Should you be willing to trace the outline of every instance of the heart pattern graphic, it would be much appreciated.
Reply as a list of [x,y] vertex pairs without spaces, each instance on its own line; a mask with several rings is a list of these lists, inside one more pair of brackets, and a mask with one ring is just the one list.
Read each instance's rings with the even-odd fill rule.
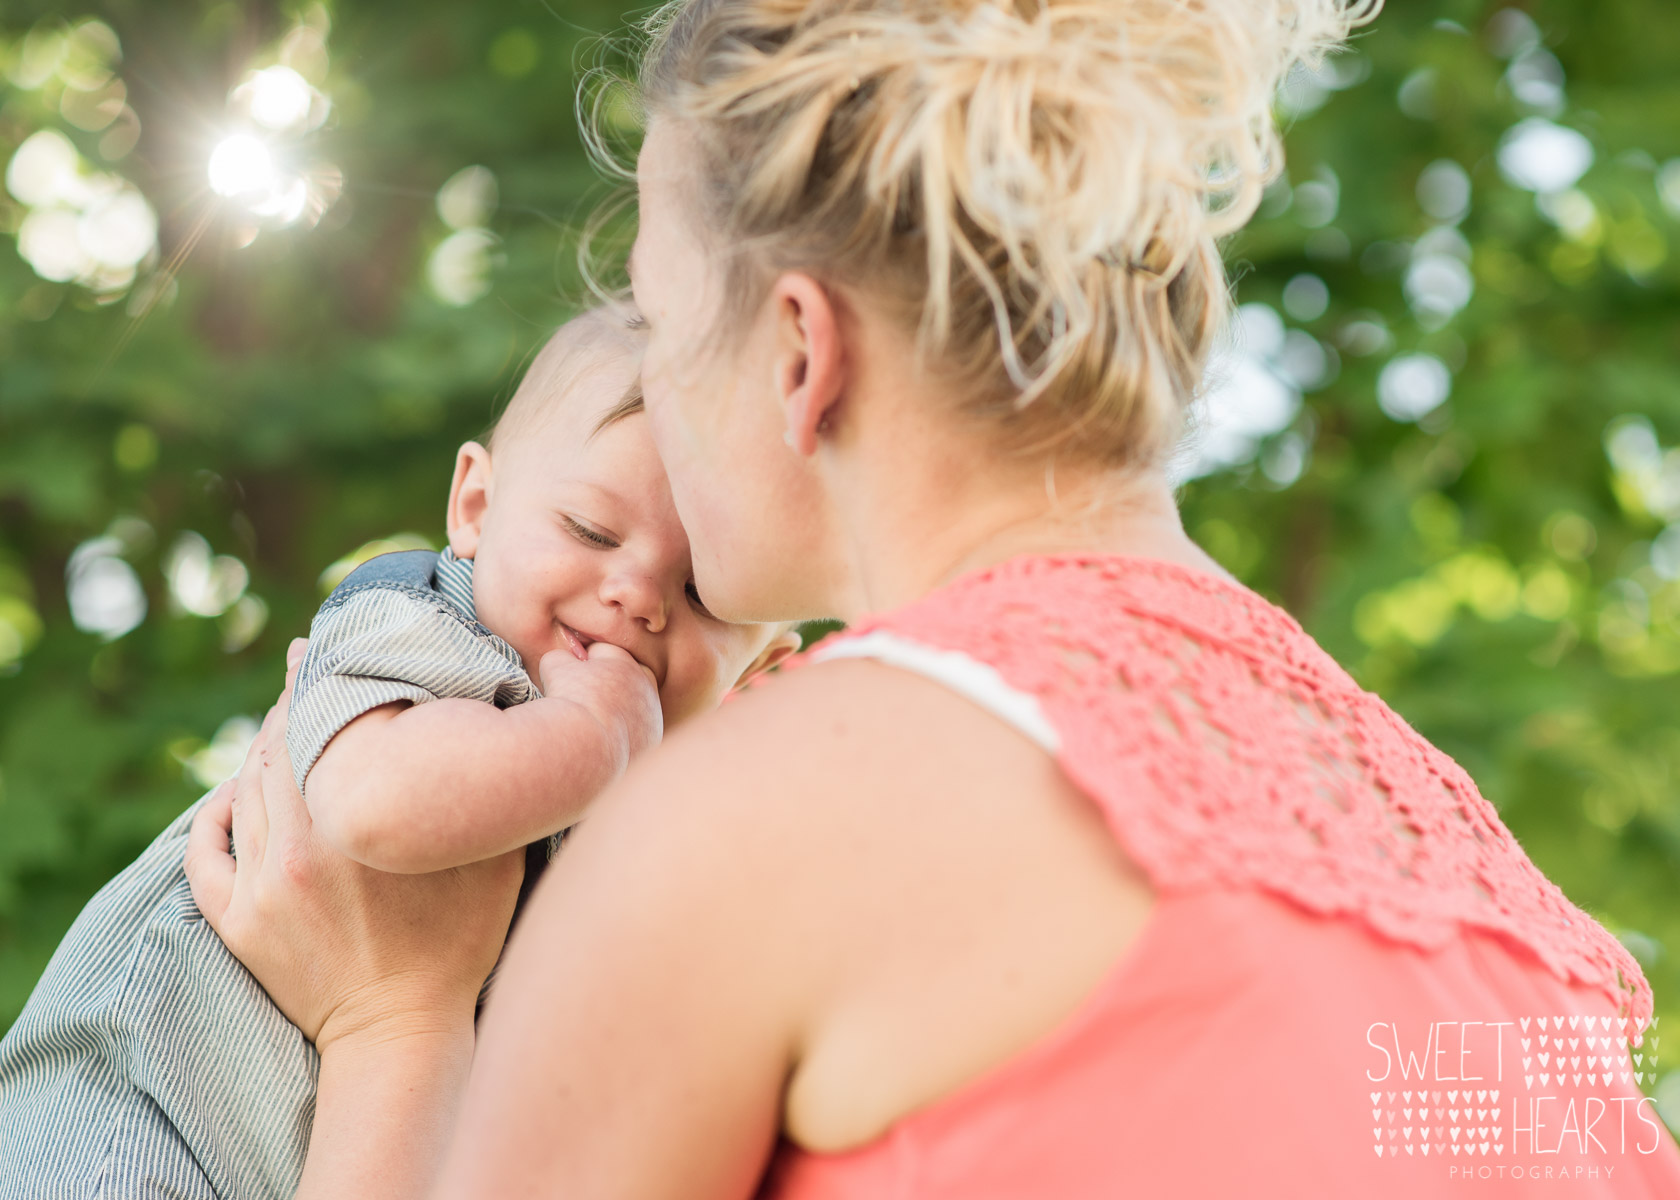
[[[1652,1032],[1661,1020],[1655,1016],[1642,1023],[1621,1016],[1548,1014],[1521,1016],[1517,1022],[1524,1036],[1520,1037],[1523,1084],[1528,1093],[1538,1088],[1569,1091],[1656,1084],[1660,1038]],[[1395,1092],[1369,1091],[1375,1156],[1388,1161],[1399,1159],[1402,1146],[1407,1157],[1504,1156],[1501,1089],[1450,1088],[1443,1091],[1416,1089]],[[1428,1125],[1432,1117],[1445,1124]],[[1407,1123],[1397,1126],[1397,1116]]]

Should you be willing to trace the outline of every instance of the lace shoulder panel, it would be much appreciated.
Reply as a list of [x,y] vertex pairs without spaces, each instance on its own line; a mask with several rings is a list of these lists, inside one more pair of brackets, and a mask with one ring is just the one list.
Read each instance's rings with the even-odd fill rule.
[[850,639],[887,632],[936,650],[956,651],[994,669],[1010,687],[1035,699],[1059,740],[1062,769],[1100,806],[1114,834],[1159,891],[1252,886],[1282,895],[1315,914],[1352,916],[1389,939],[1426,949],[1439,948],[1465,926],[1496,933],[1529,950],[1558,977],[1597,987],[1641,1029],[1652,1012],[1651,990],[1628,950],[1539,871],[1465,772],[1376,697],[1362,690],[1287,614],[1234,582],[1170,563],[1109,556],[1024,557],[963,578],[899,610],[867,619],[823,643],[831,657]]

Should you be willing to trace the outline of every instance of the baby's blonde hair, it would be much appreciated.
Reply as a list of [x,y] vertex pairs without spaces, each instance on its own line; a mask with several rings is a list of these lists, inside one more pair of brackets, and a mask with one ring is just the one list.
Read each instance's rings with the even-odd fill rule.
[[1026,446],[1081,454],[1114,465],[1152,461],[1173,444],[1230,301],[1216,240],[1244,225],[1283,158],[1270,107],[1281,77],[1297,62],[1314,60],[1375,13],[1382,0],[674,0],[653,16],[638,87],[647,117],[680,121],[700,176],[698,221],[715,245],[730,247],[728,294],[744,307],[757,303],[772,272],[798,269],[851,288],[916,324],[921,350],[964,385],[974,411],[997,418]]
[[[621,360],[637,367],[643,339],[629,313],[620,306],[609,304],[587,310],[558,327],[538,351],[500,416],[483,439],[492,453],[528,434],[572,395],[585,375]],[[642,409],[639,366],[621,399],[596,424],[591,435]]]

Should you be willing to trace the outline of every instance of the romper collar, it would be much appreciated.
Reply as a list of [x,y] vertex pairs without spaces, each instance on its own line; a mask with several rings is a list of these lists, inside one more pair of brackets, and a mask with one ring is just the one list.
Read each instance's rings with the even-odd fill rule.
[[473,560],[457,558],[447,544],[439,554],[434,573],[434,580],[437,591],[473,620],[477,621],[476,608],[473,599]]

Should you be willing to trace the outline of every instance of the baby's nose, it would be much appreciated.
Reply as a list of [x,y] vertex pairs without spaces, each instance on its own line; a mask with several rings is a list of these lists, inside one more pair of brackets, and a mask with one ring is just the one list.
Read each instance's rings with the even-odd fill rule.
[[614,571],[602,582],[601,598],[604,603],[619,609],[631,620],[643,623],[651,634],[663,631],[669,615],[667,599],[656,581],[646,573],[638,571]]

